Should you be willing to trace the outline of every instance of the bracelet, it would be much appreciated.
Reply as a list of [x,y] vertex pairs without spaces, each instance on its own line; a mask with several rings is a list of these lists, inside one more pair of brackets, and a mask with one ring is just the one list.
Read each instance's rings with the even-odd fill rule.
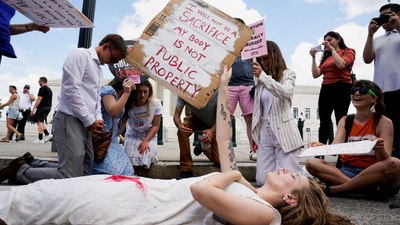
[[27,32],[32,31],[29,27],[28,24],[25,24],[25,27]]

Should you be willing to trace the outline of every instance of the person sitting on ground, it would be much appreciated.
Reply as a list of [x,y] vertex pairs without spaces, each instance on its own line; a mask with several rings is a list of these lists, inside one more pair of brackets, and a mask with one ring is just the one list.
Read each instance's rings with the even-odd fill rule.
[[[351,130],[346,141],[346,117],[342,118],[339,123],[333,144],[366,140],[378,140],[373,149],[373,155],[340,155],[340,161],[342,165],[340,169],[332,166],[325,161],[320,159],[311,159],[307,160],[306,165],[307,170],[313,175],[326,184],[325,192],[328,194],[337,195],[357,193],[361,193],[380,201],[387,201],[391,197],[398,193],[400,185],[400,160],[391,156],[392,149],[393,127],[391,120],[382,114],[384,110],[383,95],[381,90],[375,83],[365,80],[359,80],[351,90],[351,97],[352,103],[356,109]],[[318,142],[312,142],[309,146],[319,146],[323,144]]]
[[[217,224],[225,221],[229,224],[288,224],[292,225],[309,224],[319,225],[332,224],[352,224],[348,219],[331,213],[328,208],[328,200],[316,182],[298,174],[294,174],[285,169],[268,173],[265,183],[261,188],[255,189],[249,182],[245,180],[240,172],[231,168],[232,158],[228,153],[232,150],[226,143],[231,142],[230,114],[226,109],[226,98],[220,98],[217,125],[217,136],[223,138],[218,144],[220,150],[222,173],[214,173],[199,177],[177,180],[167,180],[133,177],[99,175],[55,180],[44,180],[22,187],[15,187],[8,191],[0,191],[0,220],[8,224],[46,224],[50,223],[65,224],[177,224]],[[225,67],[220,91],[226,90],[231,71]],[[41,208],[35,204],[27,204],[27,199],[31,202],[41,202]]]

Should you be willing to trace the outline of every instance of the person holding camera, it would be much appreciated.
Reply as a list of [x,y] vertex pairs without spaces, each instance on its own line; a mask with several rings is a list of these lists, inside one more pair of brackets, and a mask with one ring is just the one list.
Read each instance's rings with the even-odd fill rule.
[[[396,62],[400,55],[400,37],[399,33],[400,29],[400,4],[387,4],[379,8],[380,16],[376,18],[372,18],[368,27],[368,34],[363,53],[364,62],[368,64],[374,61],[374,76],[373,80],[382,90],[384,94],[385,114],[387,116],[392,120],[394,128],[394,133],[393,146],[395,150],[391,154],[400,159],[400,147],[399,143],[400,139],[400,110],[397,105],[400,97],[400,64]],[[374,35],[381,26],[385,30],[385,34],[374,39]]]
[[319,142],[326,144],[328,140],[331,122],[331,115],[334,110],[337,125],[341,118],[347,114],[350,103],[350,90],[352,86],[351,69],[355,59],[355,50],[347,47],[342,37],[338,32],[330,31],[324,36],[324,40],[322,44],[323,47],[321,60],[319,65],[317,67],[316,58],[317,48],[312,48],[309,52],[312,58],[312,74],[315,79],[323,75],[323,79],[320,91],[318,104],[320,120],[319,135]]

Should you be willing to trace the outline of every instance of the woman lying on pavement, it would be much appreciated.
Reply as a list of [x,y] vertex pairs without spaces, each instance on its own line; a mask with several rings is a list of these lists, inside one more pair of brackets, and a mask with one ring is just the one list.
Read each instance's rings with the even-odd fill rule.
[[[342,118],[339,123],[333,144],[366,140],[378,140],[373,149],[373,155],[340,155],[341,168],[336,168],[332,166],[325,161],[320,159],[309,159],[306,163],[307,170],[314,176],[324,182],[325,192],[328,195],[359,194],[366,194],[367,196],[379,201],[388,201],[388,199],[398,193],[400,185],[400,160],[391,156],[393,137],[393,126],[391,120],[382,114],[384,111],[383,94],[379,87],[373,82],[365,80],[358,80],[352,89],[351,101],[356,110],[350,132],[346,141],[346,117]],[[318,142],[312,142],[309,146],[319,146],[323,144]]]
[[214,173],[198,177],[179,180],[163,180],[138,177],[133,177],[102,175],[95,175],[75,178],[54,180],[42,180],[26,186],[15,187],[8,191],[0,192],[0,218],[7,224],[218,224],[222,223],[237,224],[314,224],[318,225],[327,224],[351,224],[349,220],[329,212],[328,207],[328,200],[316,182],[301,175],[291,173],[285,169],[267,174],[265,185],[256,189],[247,181],[243,177],[236,167],[231,140],[230,116],[226,107],[226,91],[231,72],[225,67],[224,72],[221,78],[219,102],[217,117],[217,135],[220,152],[222,173]]

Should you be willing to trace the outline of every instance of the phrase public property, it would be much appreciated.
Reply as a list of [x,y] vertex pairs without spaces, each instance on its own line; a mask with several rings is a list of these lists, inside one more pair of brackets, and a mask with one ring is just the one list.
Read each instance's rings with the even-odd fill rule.
[[148,58],[144,65],[147,68],[160,78],[166,82],[192,97],[196,96],[203,88],[199,83],[200,80],[211,79],[208,74],[199,67],[188,63],[191,61],[196,62],[200,62],[207,59],[207,54],[212,54],[214,41],[223,45],[228,45],[233,39],[237,35],[236,31],[230,31],[229,27],[223,26],[223,23],[215,20],[210,20],[205,12],[201,10],[196,11],[197,7],[196,5],[189,3],[181,14],[177,17],[181,23],[186,24],[190,29],[185,28],[181,26],[177,26],[172,29],[178,36],[172,43],[173,48],[177,49],[181,54],[175,53],[175,51],[168,49],[167,44],[162,44],[154,55]]

